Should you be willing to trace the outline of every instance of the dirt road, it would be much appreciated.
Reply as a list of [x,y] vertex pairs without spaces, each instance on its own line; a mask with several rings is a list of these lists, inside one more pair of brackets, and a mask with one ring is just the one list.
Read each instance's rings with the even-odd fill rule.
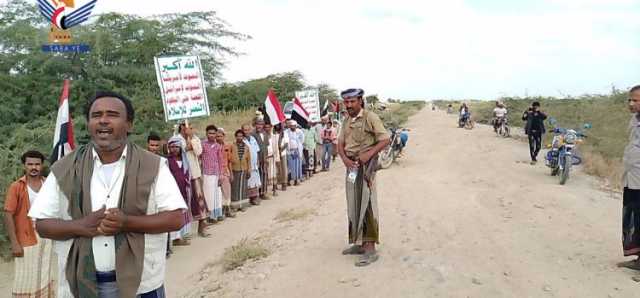
[[[311,181],[297,187],[262,205],[211,229],[213,238],[195,239],[191,247],[181,248],[169,259],[167,277],[168,297],[638,297],[640,285],[631,280],[635,273],[615,267],[617,262],[622,261],[620,243],[620,195],[599,191],[597,181],[577,171],[565,186],[560,186],[543,165],[527,165],[527,144],[513,140],[497,138],[488,127],[479,127],[471,131],[455,128],[455,117],[425,109],[410,120],[411,135],[406,157],[378,175],[382,243],[379,247],[380,260],[369,267],[357,268],[353,265],[355,258],[342,256],[340,252],[346,245],[346,217],[342,166],[338,164],[331,172],[320,174]],[[226,273],[215,263],[226,249],[245,237],[250,239],[259,238],[273,253],[267,258]],[[280,211],[289,210],[313,210],[313,214],[302,219],[278,223],[273,219]]]
[[[596,180],[577,171],[565,186],[560,186],[543,165],[532,166],[527,163],[527,145],[514,140],[497,138],[489,127],[479,127],[471,131],[455,128],[455,117],[425,109],[410,120],[411,135],[406,157],[378,175],[382,243],[379,247],[381,259],[370,267],[360,268],[353,267],[354,257],[341,256],[340,252],[346,245],[346,218],[342,165],[287,193],[212,230],[214,238],[197,241],[191,248],[181,249],[169,262],[168,283],[171,296],[205,297],[637,297],[640,285],[630,279],[635,273],[615,267],[617,262],[622,261],[620,243],[620,195],[600,191]],[[273,251],[267,258],[224,274],[218,265],[205,266],[202,262],[218,260],[225,249],[244,237],[259,238]],[[314,209],[315,214],[301,220],[277,223],[273,219],[279,211],[290,209]]]

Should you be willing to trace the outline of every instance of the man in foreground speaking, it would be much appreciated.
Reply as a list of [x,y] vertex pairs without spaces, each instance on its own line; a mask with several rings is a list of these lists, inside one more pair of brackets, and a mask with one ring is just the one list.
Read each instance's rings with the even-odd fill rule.
[[164,297],[164,281],[167,232],[178,230],[183,226],[183,215],[186,205],[164,159],[139,147],[128,140],[128,135],[133,129],[134,111],[131,101],[122,95],[110,92],[98,93],[90,100],[85,111],[91,141],[55,163],[29,213],[30,218],[37,219],[36,229],[42,237],[61,241],[59,251],[65,271],[59,284],[59,297],[67,297],[69,293],[76,297]]

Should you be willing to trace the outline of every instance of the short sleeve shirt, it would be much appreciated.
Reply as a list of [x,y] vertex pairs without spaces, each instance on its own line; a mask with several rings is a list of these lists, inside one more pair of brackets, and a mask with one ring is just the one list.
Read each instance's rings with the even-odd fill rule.
[[376,145],[378,142],[389,139],[389,134],[385,128],[379,116],[374,113],[369,111],[361,110],[359,114],[355,117],[348,117],[344,120],[340,134],[339,140],[344,143],[345,152],[348,157],[354,157]]
[[494,107],[494,112],[496,116],[497,117],[503,117],[507,114],[507,110],[506,108],[502,108],[496,107],[495,109]]
[[36,234],[31,219],[27,216],[31,206],[26,178],[24,175],[23,177],[11,184],[7,191],[7,193],[4,204],[4,211],[12,215],[14,220],[16,236],[19,243],[23,248],[37,244]]
[[205,175],[214,175],[218,176],[222,174],[223,168],[223,154],[222,145],[216,142],[206,141],[202,143],[202,153],[200,157],[202,161],[202,173]]

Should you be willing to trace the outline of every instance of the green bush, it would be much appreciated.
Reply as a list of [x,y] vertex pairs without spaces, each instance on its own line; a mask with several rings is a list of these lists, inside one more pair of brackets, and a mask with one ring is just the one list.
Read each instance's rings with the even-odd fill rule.
[[409,117],[421,110],[425,107],[426,102],[422,101],[399,101],[401,102],[391,104],[383,111],[378,114],[387,128],[397,128],[402,126],[408,121]]

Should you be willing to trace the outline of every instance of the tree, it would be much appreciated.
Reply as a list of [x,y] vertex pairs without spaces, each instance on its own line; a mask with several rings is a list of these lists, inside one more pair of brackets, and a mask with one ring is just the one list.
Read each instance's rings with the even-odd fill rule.
[[[63,53],[43,53],[40,47],[47,42],[49,22],[41,16],[36,6],[23,0],[12,0],[0,5],[0,87],[3,91],[0,95],[0,117],[3,121],[0,132],[4,137],[0,142],[0,167],[4,174],[0,178],[0,193],[4,193],[10,182],[22,174],[19,155],[29,149],[36,149],[48,155],[52,147],[53,129],[63,79],[71,79],[70,107],[76,130],[76,138],[79,143],[86,143],[88,139],[83,111],[86,100],[98,90],[110,90],[118,92],[132,99],[136,110],[136,118],[132,140],[140,143],[151,129],[160,133],[170,134],[170,126],[164,123],[163,108],[154,68],[153,57],[162,55],[193,54],[200,56],[206,82],[211,87],[218,84],[226,59],[241,54],[227,44],[231,40],[243,41],[249,39],[248,35],[235,32],[213,11],[161,15],[147,18],[133,15],[110,13],[100,15],[88,22],[72,29],[74,43],[87,43],[92,49],[86,54]],[[0,224],[0,252],[6,252],[2,245],[6,243],[5,234]]]
[[380,102],[380,101],[377,95],[375,94],[371,95],[369,95],[365,97],[366,103],[369,104],[376,104]]
[[273,74],[266,77],[233,84],[223,84],[217,88],[208,90],[208,96],[210,101],[216,109],[227,111],[250,107],[257,108],[263,104],[267,93],[270,88],[274,90],[279,99],[283,104],[291,99],[295,96],[295,92],[304,89],[305,84],[303,75],[298,71]]
[[315,86],[319,91],[320,107],[323,108],[326,101],[332,102],[338,100],[339,96],[337,90],[333,88],[329,85],[325,83],[322,83]]

